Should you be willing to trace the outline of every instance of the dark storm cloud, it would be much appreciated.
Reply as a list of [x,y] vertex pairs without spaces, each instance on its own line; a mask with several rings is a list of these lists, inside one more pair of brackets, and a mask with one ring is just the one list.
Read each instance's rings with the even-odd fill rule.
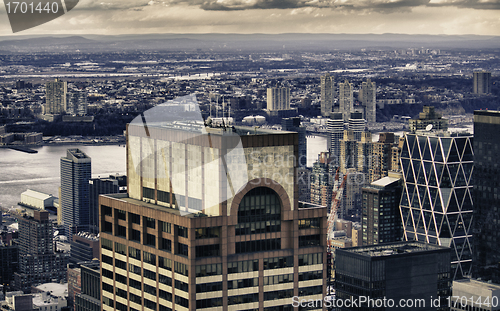
[[336,0],[314,0],[310,1],[302,0],[251,0],[247,1],[235,0],[217,1],[211,0],[202,2],[198,0],[182,1],[176,2],[198,6],[205,10],[222,11],[247,10],[258,9],[292,9],[309,7],[314,8],[330,8],[335,10],[356,11],[365,11],[386,12],[408,10],[412,8],[424,6],[433,7],[450,7],[480,9],[491,9],[496,10],[500,9],[500,0],[491,0],[487,1],[477,0],[443,0],[434,2],[430,0],[398,0],[394,1],[388,0],[346,0],[342,1]]

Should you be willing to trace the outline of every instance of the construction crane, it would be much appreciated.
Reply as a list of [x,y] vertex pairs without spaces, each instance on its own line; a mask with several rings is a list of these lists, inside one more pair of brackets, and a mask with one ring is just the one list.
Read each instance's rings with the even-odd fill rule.
[[332,202],[330,210],[330,214],[328,216],[328,225],[327,240],[329,248],[330,246],[330,242],[333,238],[333,229],[335,225],[335,222],[337,218],[338,208],[340,204],[343,193],[344,188],[347,178],[348,174],[345,174],[341,183],[337,188],[336,186],[338,183],[338,168],[335,178],[335,183],[334,188],[332,194]]

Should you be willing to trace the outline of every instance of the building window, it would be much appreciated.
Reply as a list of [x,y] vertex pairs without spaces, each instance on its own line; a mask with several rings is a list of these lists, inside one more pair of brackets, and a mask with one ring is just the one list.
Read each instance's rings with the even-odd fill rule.
[[160,274],[159,275],[159,282],[166,285],[171,286],[172,286],[172,279],[170,277]]
[[250,303],[254,302],[259,301],[259,295],[258,293],[255,293],[251,294],[247,294],[235,296],[229,296],[228,299],[228,305],[241,304]]
[[170,203],[170,193],[165,191],[157,190],[158,201],[160,201],[166,203]]
[[216,238],[220,237],[220,235],[221,227],[210,227],[208,228],[199,228],[195,229],[196,239],[211,238]]
[[165,258],[160,256],[158,257],[159,263],[159,267],[170,271],[172,270],[172,263],[171,259]]
[[197,265],[196,268],[196,277],[201,277],[217,275],[222,275],[222,264],[209,264],[205,265]]
[[145,292],[154,296],[156,296],[156,288],[152,286],[145,284],[144,285],[144,292]]
[[109,234],[112,234],[113,226],[111,222],[103,221],[102,231]]
[[124,220],[126,220],[126,212],[122,210],[116,209],[115,210],[115,214],[117,219]]
[[129,272],[132,273],[140,275],[142,274],[141,271],[142,270],[141,267],[134,265],[129,263]]
[[174,265],[174,269],[175,273],[178,273],[185,276],[189,276],[188,273],[188,266],[186,264],[178,263],[180,262],[175,262]]
[[227,281],[228,290],[231,289],[246,288],[251,287],[258,286],[258,278],[252,278],[248,279],[244,279],[234,280]]
[[206,257],[220,256],[220,245],[218,244],[214,244],[212,245],[206,245],[196,246],[195,250],[196,252],[196,256],[197,258]]
[[146,233],[146,238],[144,242],[145,245],[155,247],[156,245],[156,236],[148,233]]
[[258,260],[245,260],[247,261],[229,262],[228,263],[228,274],[235,273],[259,271],[259,267]]
[[152,265],[156,265],[156,255],[152,254],[148,252],[144,251],[143,254],[143,260],[144,262]]
[[186,308],[189,308],[189,300],[188,300],[184,298],[179,296],[175,296],[175,304],[181,305],[182,306]]
[[150,309],[152,310],[156,310],[156,303],[145,298],[144,299],[144,305],[145,307]]
[[156,281],[156,273],[152,271],[145,269],[143,269],[143,274],[145,279],[146,278]]
[[299,266],[310,265],[322,264],[323,262],[323,254],[321,253],[315,253],[313,254],[309,254],[299,255],[298,258],[299,262]]
[[309,219],[303,219],[299,220],[299,229],[305,229],[316,228],[320,228],[321,220],[320,218],[311,218]]
[[[137,304],[142,304],[142,299],[141,297],[131,293],[129,293],[130,301],[131,301]],[[139,284],[140,286],[140,283]]]
[[275,191],[266,187],[258,187],[249,191],[243,198],[238,208],[238,223],[236,226],[236,235],[242,235],[259,233],[276,232],[281,231],[281,205],[279,197]]
[[117,225],[115,235],[118,237],[126,238],[126,227],[119,225]]
[[131,241],[135,241],[140,243],[140,240],[141,236],[140,231],[134,229],[130,229],[130,234],[129,238]]
[[126,256],[126,252],[127,248],[126,245],[116,242],[115,243],[115,252],[119,254],[124,255]]
[[159,225],[162,230],[162,232],[165,232],[170,234],[171,232],[171,223],[159,221]]
[[176,279],[174,284],[176,289],[177,289],[181,290],[185,292],[189,292],[189,285],[187,283],[177,280]]
[[264,292],[264,300],[272,300],[289,298],[293,297],[293,289],[289,289],[287,290],[283,290],[268,292]]
[[101,242],[102,248],[108,250],[113,251],[113,242],[110,240],[103,238],[101,238]]
[[299,281],[305,281],[318,279],[322,279],[323,277],[323,271],[311,271],[309,272],[305,272],[299,273]]
[[144,222],[146,227],[155,229],[156,227],[156,222],[154,218],[146,217],[144,217]]
[[170,252],[172,251],[172,245],[171,240],[163,238],[161,238],[161,240],[160,249],[165,251]]
[[127,269],[126,266],[126,262],[120,260],[115,258],[115,267],[118,268],[125,270]]
[[164,291],[160,289],[159,292],[159,297],[163,299],[171,302],[172,300],[172,294],[166,291]]
[[264,270],[271,269],[278,269],[282,268],[293,267],[293,259],[292,255],[287,257],[277,257],[264,259]]
[[132,223],[137,224],[141,225],[140,224],[140,216],[137,214],[129,212],[129,219]]
[[236,253],[242,253],[255,252],[264,251],[277,250],[281,249],[281,239],[277,239],[257,240],[252,241],[238,242],[237,241],[235,247]]
[[319,234],[317,235],[313,235],[299,236],[299,247],[318,246],[320,245],[320,236]]
[[210,292],[215,291],[221,291],[222,289],[222,282],[212,282],[214,283],[209,283],[197,284],[196,287],[196,293]]
[[217,307],[222,306],[223,304],[222,298],[209,298],[207,299],[197,300],[196,303],[196,309],[199,309]]
[[104,205],[101,205],[101,211],[103,215],[108,216],[112,216],[112,208],[108,206]]
[[319,285],[321,286],[317,286],[309,287],[299,288],[299,295],[300,297],[305,296],[321,294],[323,293],[323,286]]
[[129,246],[129,257],[137,260],[141,261],[141,251],[133,247]]
[[177,226],[176,224],[175,228],[176,226],[177,235],[180,237],[188,238],[188,228],[181,226]]
[[151,188],[145,187],[143,187],[143,198],[154,200],[155,198],[155,190]]
[[281,284],[286,283],[293,282],[293,274],[287,274],[283,275],[279,275],[269,276],[264,277],[264,286],[269,285]]
[[187,258],[188,254],[188,246],[184,244],[180,243],[177,243],[177,255],[186,256]]

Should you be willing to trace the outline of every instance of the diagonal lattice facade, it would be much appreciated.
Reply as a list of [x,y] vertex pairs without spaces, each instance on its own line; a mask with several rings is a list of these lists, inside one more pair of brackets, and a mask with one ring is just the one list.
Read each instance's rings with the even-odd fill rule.
[[471,179],[473,168],[472,136],[441,137],[434,133],[425,133],[428,135],[412,134],[405,134],[404,144],[401,155],[401,162],[404,181],[404,187],[400,207],[404,231],[404,239],[408,241],[417,240],[452,248],[452,271],[454,280],[471,274],[472,250],[472,230],[471,226],[473,208]]

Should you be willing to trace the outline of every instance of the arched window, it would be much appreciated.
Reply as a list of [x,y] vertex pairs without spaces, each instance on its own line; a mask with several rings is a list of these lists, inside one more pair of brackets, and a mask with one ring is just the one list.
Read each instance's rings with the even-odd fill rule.
[[238,209],[238,223],[236,226],[236,235],[241,235],[274,232],[279,232],[281,229],[281,204],[280,199],[276,192],[270,188],[266,187],[258,187],[249,191],[243,198]]

